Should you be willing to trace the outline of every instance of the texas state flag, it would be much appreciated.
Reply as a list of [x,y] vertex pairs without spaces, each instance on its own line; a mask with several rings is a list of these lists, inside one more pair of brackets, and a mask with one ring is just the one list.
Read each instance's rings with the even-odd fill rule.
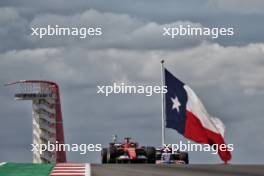
[[[208,114],[205,108],[202,103],[194,92],[190,87],[186,85],[175,77],[165,68],[165,84],[167,87],[168,92],[167,92],[165,97],[166,115],[166,127],[174,129],[187,138],[194,141],[198,143],[207,144],[214,145],[212,144],[225,145],[224,138],[224,132],[225,128],[223,124],[220,119],[212,117]],[[225,162],[229,161],[231,158],[231,154],[229,151],[219,150],[218,149],[218,153],[221,159]]]

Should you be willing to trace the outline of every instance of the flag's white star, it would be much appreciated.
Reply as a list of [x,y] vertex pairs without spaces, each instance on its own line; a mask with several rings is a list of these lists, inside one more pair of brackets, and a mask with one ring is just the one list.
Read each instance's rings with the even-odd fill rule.
[[176,109],[177,111],[178,112],[179,112],[179,108],[181,105],[177,97],[176,95],[174,99],[172,97],[171,99],[173,104],[172,109]]

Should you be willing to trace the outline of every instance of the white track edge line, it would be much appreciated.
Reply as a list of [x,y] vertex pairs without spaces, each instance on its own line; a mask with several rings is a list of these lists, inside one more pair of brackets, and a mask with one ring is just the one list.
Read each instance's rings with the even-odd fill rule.
[[91,176],[91,165],[88,163],[86,163],[85,168],[85,176]]

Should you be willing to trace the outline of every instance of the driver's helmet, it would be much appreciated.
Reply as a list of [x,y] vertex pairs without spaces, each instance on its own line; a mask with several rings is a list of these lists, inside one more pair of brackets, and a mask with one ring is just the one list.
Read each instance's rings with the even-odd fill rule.
[[118,138],[117,135],[112,135],[112,141],[113,143],[117,143]]
[[171,156],[171,154],[166,152],[161,154],[163,155],[161,156],[163,161],[166,162],[170,162]]
[[124,137],[124,143],[126,143],[126,144],[130,143],[130,139],[132,139],[130,137],[126,137],[125,139]]

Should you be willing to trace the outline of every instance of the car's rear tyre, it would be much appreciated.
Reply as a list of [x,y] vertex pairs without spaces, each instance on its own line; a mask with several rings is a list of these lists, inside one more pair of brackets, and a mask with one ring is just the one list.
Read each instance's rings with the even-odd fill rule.
[[189,164],[189,160],[188,153],[186,152],[181,152],[179,155],[179,160],[181,160],[185,162],[187,164]]
[[147,163],[151,164],[155,164],[156,162],[156,149],[153,147],[146,147],[146,148],[145,152],[146,150]]
[[102,164],[106,164],[107,162],[107,148],[103,148],[101,152],[101,160]]
[[107,163],[116,163],[117,151],[116,147],[114,146],[112,146],[110,145],[107,151]]

